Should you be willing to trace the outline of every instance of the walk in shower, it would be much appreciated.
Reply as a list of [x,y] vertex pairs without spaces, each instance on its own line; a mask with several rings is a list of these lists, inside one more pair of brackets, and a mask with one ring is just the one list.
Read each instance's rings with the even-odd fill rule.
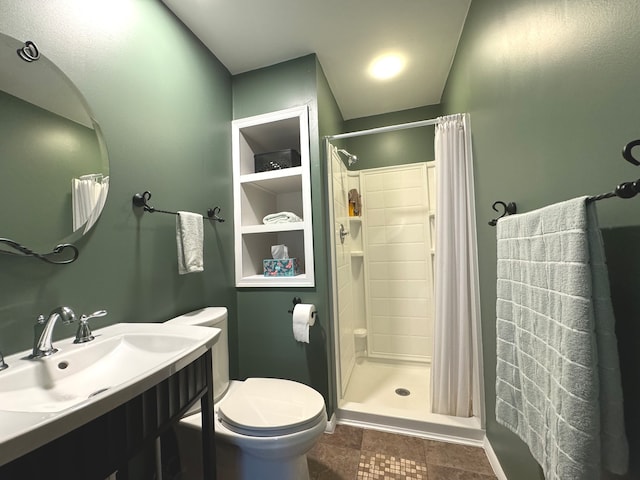
[[[430,372],[433,349],[435,256],[436,170],[432,147],[403,158],[384,148],[383,136],[394,131],[393,127],[379,129],[329,137],[324,144],[327,157],[333,291],[333,327],[335,343],[337,414],[339,422],[431,437],[479,441],[483,436],[479,419],[431,414]],[[417,124],[416,129],[427,130],[425,137],[433,143],[433,125]],[[393,143],[402,137],[395,135]]]

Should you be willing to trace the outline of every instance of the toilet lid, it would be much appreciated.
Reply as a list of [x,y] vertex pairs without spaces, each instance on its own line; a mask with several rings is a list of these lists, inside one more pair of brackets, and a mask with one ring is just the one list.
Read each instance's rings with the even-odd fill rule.
[[268,436],[283,435],[300,431],[305,429],[316,423],[325,411],[324,399],[318,392],[304,384],[288,380],[268,378],[248,378],[234,389],[219,403],[218,418],[227,428],[238,433],[250,436]]

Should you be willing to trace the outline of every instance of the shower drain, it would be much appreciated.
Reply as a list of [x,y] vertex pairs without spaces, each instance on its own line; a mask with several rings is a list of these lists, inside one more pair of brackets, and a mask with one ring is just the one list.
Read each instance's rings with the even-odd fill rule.
[[397,388],[395,391],[396,394],[400,396],[409,396],[411,392],[407,389],[403,388]]

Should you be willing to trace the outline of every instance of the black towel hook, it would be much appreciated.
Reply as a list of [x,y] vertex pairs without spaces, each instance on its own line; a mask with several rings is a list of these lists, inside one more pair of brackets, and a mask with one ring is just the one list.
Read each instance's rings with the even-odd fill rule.
[[640,166],[640,162],[633,156],[632,151],[633,148],[640,145],[640,139],[637,139],[626,144],[623,149],[622,154],[623,158],[632,164],[636,166]]
[[220,223],[225,222],[225,219],[219,216],[221,210],[222,209],[218,206],[215,207],[211,209],[210,207],[207,211],[207,215],[209,219],[214,220],[220,222]]
[[507,204],[501,201],[497,201],[493,203],[492,208],[494,211],[499,212],[498,208],[495,206],[500,205],[503,209],[503,213],[498,217],[488,222],[489,226],[495,226],[498,220],[503,217],[507,215],[511,215],[517,213],[517,208],[515,203],[511,202]]
[[143,194],[137,193],[133,196],[132,202],[134,206],[139,207],[143,207],[144,211],[152,213],[157,210],[153,207],[149,206],[147,202],[151,197],[151,192],[145,191]]

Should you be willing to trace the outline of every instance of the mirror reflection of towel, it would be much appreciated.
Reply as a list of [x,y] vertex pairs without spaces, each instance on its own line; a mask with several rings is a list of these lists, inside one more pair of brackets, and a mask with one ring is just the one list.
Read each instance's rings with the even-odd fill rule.
[[97,220],[105,203],[109,186],[109,176],[104,176],[101,174],[90,174],[84,175],[79,178],[73,178],[71,187],[73,232],[83,228],[83,233],[87,232]]
[[184,274],[203,271],[203,217],[199,214],[188,212],[179,211],[176,220],[176,231],[178,262],[178,266],[179,274]]
[[357,189],[351,189],[348,194],[348,202],[354,205],[354,214],[358,217],[361,213],[361,207],[362,209],[361,200],[361,195],[359,194]]

